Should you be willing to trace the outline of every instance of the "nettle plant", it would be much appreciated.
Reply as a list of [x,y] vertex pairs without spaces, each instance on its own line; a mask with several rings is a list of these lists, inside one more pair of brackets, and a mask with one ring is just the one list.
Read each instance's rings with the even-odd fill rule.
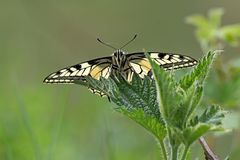
[[111,101],[120,106],[113,109],[123,114],[138,123],[153,135],[158,142],[161,149],[162,157],[165,160],[189,159],[190,156],[189,151],[191,145],[207,132],[223,130],[221,123],[224,117],[225,113],[218,105],[212,105],[205,107],[205,111],[196,110],[199,104],[203,95],[204,83],[215,56],[214,52],[210,52],[201,59],[196,67],[190,72],[177,80],[173,72],[168,72],[161,68],[154,62],[150,59],[147,53],[146,54],[151,65],[154,78],[154,80],[147,76],[143,80],[136,74],[134,75],[131,83],[128,82],[120,76],[116,77],[111,76],[109,79],[100,78],[100,80],[96,80],[90,77],[87,77],[88,87],[96,89],[104,93],[109,97]]
[[[210,50],[223,49],[226,47],[239,47],[240,45],[240,23],[236,23],[232,24],[224,25],[221,23],[224,13],[224,8],[214,8],[209,10],[207,16],[200,14],[195,14],[187,17],[186,20],[187,23],[193,25],[195,28],[195,35],[200,45],[203,52],[205,53]],[[213,75],[209,81],[209,86],[206,90],[206,95],[209,95],[204,99],[207,101],[216,102],[220,104],[224,107],[231,109],[235,109],[237,111],[240,105],[240,101],[239,97],[240,93],[240,57],[235,57],[231,60],[226,60],[226,56],[230,55],[234,55],[234,52],[238,50],[228,51],[228,48],[227,48],[225,53],[217,57],[214,64],[212,73]],[[236,56],[239,53],[235,53]],[[240,127],[237,124],[236,127]]]
[[200,14],[195,14],[187,17],[186,20],[187,23],[192,25],[195,26],[195,33],[196,37],[200,44],[203,51],[205,52],[209,50],[219,49],[223,49],[225,45],[229,45],[233,47],[235,47],[239,46],[240,42],[240,23],[231,24],[227,25],[223,25],[221,24],[223,13],[224,15],[224,9],[222,8],[214,8],[209,10],[207,17],[204,16]]

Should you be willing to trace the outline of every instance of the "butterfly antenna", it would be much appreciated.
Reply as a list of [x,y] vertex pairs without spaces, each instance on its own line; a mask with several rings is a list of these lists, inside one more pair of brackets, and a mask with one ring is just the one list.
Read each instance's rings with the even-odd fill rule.
[[125,44],[119,49],[122,49],[123,48],[136,39],[137,35],[136,33],[133,38]]
[[115,50],[116,50],[118,49],[114,47],[109,44],[104,42],[98,38],[97,37],[97,41],[104,45],[109,47]]

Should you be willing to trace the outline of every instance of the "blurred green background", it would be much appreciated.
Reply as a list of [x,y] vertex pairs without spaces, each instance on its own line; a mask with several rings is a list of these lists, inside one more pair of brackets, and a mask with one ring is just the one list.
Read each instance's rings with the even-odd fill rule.
[[[128,52],[142,51],[143,48],[150,51],[157,51],[183,53],[198,58],[203,54],[194,34],[194,28],[185,23],[185,17],[195,13],[205,14],[212,7],[223,7],[226,12],[223,18],[223,24],[238,23],[240,18],[240,1],[232,0],[202,0],[197,1],[183,0],[179,1],[153,0],[149,1],[109,0],[96,1],[70,0],[66,1],[46,0],[39,1],[21,0],[0,0],[0,69],[1,73],[0,86],[0,160],[7,160],[106,160],[133,160],[137,159],[144,160],[156,160],[160,158],[158,147],[153,137],[138,125],[113,110],[114,104],[108,102],[107,98],[101,98],[89,92],[86,88],[76,85],[46,85],[41,82],[48,74],[63,67],[83,61],[98,57],[110,55],[112,50],[103,46],[96,41],[97,36],[117,47],[118,47],[130,39],[135,33],[139,34],[138,38],[124,49]],[[240,158],[240,130],[236,127],[232,132],[222,135],[214,136],[208,140],[212,148],[222,158],[229,154],[231,158],[236,160]],[[239,57],[239,47],[226,47],[223,57],[224,62]],[[203,158],[202,151],[197,142],[192,149],[193,156]],[[237,126],[240,118],[236,115],[234,120],[230,119],[227,124]]]

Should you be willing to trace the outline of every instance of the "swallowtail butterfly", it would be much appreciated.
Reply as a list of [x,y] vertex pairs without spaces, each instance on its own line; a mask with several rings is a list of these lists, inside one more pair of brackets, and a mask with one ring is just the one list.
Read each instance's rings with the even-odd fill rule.
[[[66,83],[73,84],[79,81],[86,82],[86,76],[90,76],[98,80],[102,77],[107,78],[112,74],[120,73],[127,81],[131,82],[133,74],[136,73],[142,78],[145,76],[151,76],[151,68],[150,64],[145,56],[144,52],[129,53],[129,54],[121,50],[124,47],[136,38],[136,34],[129,42],[119,49],[117,49],[104,42],[99,39],[97,39],[99,42],[114,49],[115,50],[111,56],[104,57],[91,60],[80,63],[64,68],[52,73],[44,79],[44,83]],[[189,67],[193,66],[197,64],[197,60],[188,56],[183,55],[179,54],[170,53],[154,52],[147,52],[154,61],[166,70],[170,70]],[[103,92],[90,88],[90,91],[101,96],[105,96]]]

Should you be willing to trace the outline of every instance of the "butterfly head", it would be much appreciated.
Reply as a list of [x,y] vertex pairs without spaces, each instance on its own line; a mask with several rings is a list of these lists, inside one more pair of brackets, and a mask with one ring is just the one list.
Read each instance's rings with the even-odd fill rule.
[[113,52],[112,56],[116,57],[120,57],[119,58],[123,56],[125,53],[126,52],[121,51],[123,50],[118,49],[117,50]]
[[113,63],[119,67],[120,68],[123,66],[126,58],[126,53],[123,51],[119,49],[117,49],[112,55],[113,59]]

